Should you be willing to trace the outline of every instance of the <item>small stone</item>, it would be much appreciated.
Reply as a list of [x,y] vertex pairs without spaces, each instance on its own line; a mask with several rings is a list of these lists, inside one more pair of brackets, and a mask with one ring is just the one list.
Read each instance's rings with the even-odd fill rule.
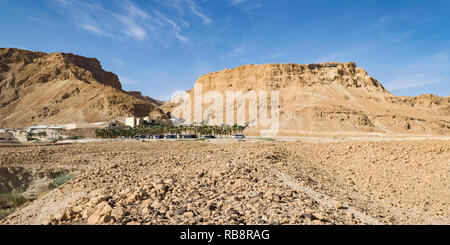
[[168,180],[164,181],[165,184],[170,186],[174,185],[175,181],[174,179],[170,178],[171,179],[166,179]]
[[280,202],[281,200],[281,196],[276,194],[274,194],[271,200],[275,202]]
[[178,209],[176,212],[177,215],[181,215],[185,213],[187,210],[187,208],[185,207]]
[[312,219],[313,219],[313,216],[312,215],[307,213],[303,213],[301,216],[301,218]]
[[131,204],[136,202],[140,200],[140,198],[139,193],[135,193],[131,194],[126,200],[126,203]]
[[146,199],[148,200],[144,200],[141,204],[140,207],[141,209],[148,208],[151,206],[154,201],[151,199]]
[[208,208],[210,211],[213,211],[217,209],[217,204],[213,203],[209,205]]
[[99,221],[100,224],[110,224],[114,223],[114,218],[112,216],[108,215],[105,215],[101,217]]
[[55,221],[56,220],[59,221],[63,221],[67,219],[67,216],[65,211],[63,210],[59,212],[54,216]]
[[135,221],[131,221],[127,223],[125,224],[127,225],[141,225],[139,222]]
[[185,212],[183,215],[187,218],[193,218],[194,217],[194,213],[192,212]]
[[322,222],[319,220],[314,220],[312,221],[313,225],[322,225]]
[[115,207],[111,212],[111,216],[115,218],[117,220],[122,219],[124,215],[124,212],[122,208],[120,207]]
[[151,205],[152,208],[156,209],[160,209],[162,205],[157,199],[156,201],[154,201]]
[[101,216],[106,215],[110,215],[112,210],[112,207],[105,201],[97,205],[97,207],[95,213]]
[[93,208],[88,207],[84,209],[82,213],[82,218],[85,219],[86,219],[92,215],[95,211]]
[[324,218],[324,216],[323,215],[319,213],[315,213],[314,215],[313,213],[313,218],[314,218],[318,220],[323,220]]
[[100,220],[102,216],[101,216],[98,214],[95,213],[93,214],[87,219],[87,223],[90,225],[95,225],[100,224]]
[[72,208],[72,211],[76,213],[81,213],[83,210],[84,209],[80,206],[76,206]]

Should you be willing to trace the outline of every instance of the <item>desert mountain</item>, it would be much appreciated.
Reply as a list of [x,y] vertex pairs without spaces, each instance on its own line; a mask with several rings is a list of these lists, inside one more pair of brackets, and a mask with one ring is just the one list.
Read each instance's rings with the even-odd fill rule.
[[103,70],[98,60],[94,58],[87,58],[67,53],[53,53],[49,54],[10,48],[0,48],[0,128],[17,128],[40,124],[47,124],[97,122],[119,120],[127,116],[149,116],[153,118],[165,118],[164,112],[155,105],[134,97],[123,91],[118,77],[114,74]]
[[[354,63],[324,63],[306,65],[290,64],[245,65],[232,69],[228,69],[201,76],[195,84],[201,86],[203,95],[213,91],[218,92],[224,96],[227,91],[242,91],[243,95],[251,91],[267,91],[270,99],[270,91],[279,91],[280,135],[289,136],[312,134],[359,134],[364,133],[434,135],[450,135],[450,97],[440,97],[432,95],[424,95],[416,97],[399,97],[392,94],[382,86],[383,85]],[[207,111],[214,102],[207,104],[203,102],[203,121],[209,121],[215,118],[215,113]],[[235,105],[235,114],[238,107],[247,106],[246,123],[256,120],[250,117],[247,103]],[[162,107],[166,110],[171,111],[178,105],[171,101]],[[247,128],[247,133],[257,132],[263,127]],[[194,98],[193,89],[187,92]]]

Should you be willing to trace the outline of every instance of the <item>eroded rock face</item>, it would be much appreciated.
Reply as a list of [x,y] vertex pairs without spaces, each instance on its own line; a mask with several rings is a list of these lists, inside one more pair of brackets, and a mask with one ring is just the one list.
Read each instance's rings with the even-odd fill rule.
[[0,48],[0,62],[4,68],[1,70],[8,70],[19,67],[25,71],[20,74],[14,74],[4,82],[13,83],[18,80],[19,84],[24,83],[41,82],[43,83],[54,80],[59,80],[76,79],[86,81],[93,81],[108,85],[117,89],[121,90],[121,84],[118,77],[113,73],[104,71],[99,61],[94,58],[88,58],[68,53],[54,53],[48,54],[40,52],[36,52],[11,48]]
[[355,63],[326,63],[322,64],[310,64],[306,65],[294,64],[277,64],[255,65],[247,65],[208,74],[200,77],[197,83],[202,83],[205,90],[223,90],[227,88],[240,89],[265,90],[270,90],[286,88],[296,88],[316,86],[322,86],[335,84],[339,84],[345,87],[365,88],[370,91],[387,92],[377,80],[371,77],[361,68],[357,67]]
[[115,74],[103,70],[99,61],[94,58],[90,58],[64,53],[53,53],[49,54],[9,48],[0,48],[0,128],[16,128],[39,124],[74,123],[84,123],[120,120],[124,117],[133,116],[149,116],[154,119],[161,119],[167,116],[155,105],[131,96],[122,90],[120,80]]
[[[218,93],[222,95],[225,101],[227,92],[243,92],[241,98],[252,93],[259,97],[261,91],[267,92],[269,106],[271,100],[270,91],[279,91],[279,107],[280,129],[279,136],[292,136],[308,134],[339,133],[345,134],[354,133],[409,134],[419,134],[450,135],[450,97],[441,98],[433,95],[425,95],[417,97],[397,97],[385,89],[382,84],[354,63],[323,63],[305,65],[287,64],[246,65],[211,73],[200,77],[196,83],[196,87],[201,87],[204,98],[209,94]],[[234,110],[235,115],[241,109],[245,109],[246,113],[245,123],[258,121],[261,115],[259,105],[251,102],[249,107],[247,103],[236,103]],[[212,100],[210,104],[203,102],[203,121],[214,121],[217,114],[211,106],[216,101]],[[172,112],[179,105],[174,102],[170,102],[162,106],[166,110]],[[247,128],[247,134],[258,134],[263,127],[259,123],[257,128]],[[258,109],[257,117],[251,117],[249,111],[250,106]],[[187,91],[193,99],[195,89]],[[223,119],[229,116],[224,113]]]

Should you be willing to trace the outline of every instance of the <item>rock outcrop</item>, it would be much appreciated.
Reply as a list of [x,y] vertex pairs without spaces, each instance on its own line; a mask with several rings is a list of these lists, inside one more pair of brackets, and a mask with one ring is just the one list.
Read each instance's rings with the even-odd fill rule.
[[[244,95],[254,91],[257,95],[261,91],[268,92],[270,105],[270,91],[279,91],[280,135],[289,136],[309,134],[359,134],[364,133],[385,134],[450,135],[450,97],[443,98],[432,95],[424,95],[417,97],[397,97],[388,91],[375,79],[354,63],[323,63],[305,65],[289,64],[244,65],[233,69],[228,69],[201,76],[195,85],[201,85],[203,95],[216,91],[224,96],[230,91],[234,92],[239,91]],[[203,121],[211,121],[215,119],[215,112],[209,111],[212,103],[203,103]],[[246,123],[257,120],[260,115],[255,118],[250,118],[248,103],[236,103],[234,113],[241,107],[246,106]],[[171,102],[163,106],[165,110],[172,111],[177,107],[177,103]],[[247,133],[258,133],[263,127],[247,128]],[[194,98],[194,91],[190,89],[189,94]],[[250,105],[256,107],[260,109],[258,105]]]
[[164,113],[155,105],[136,98],[123,91],[118,77],[114,74],[103,70],[98,60],[94,58],[88,58],[66,53],[53,53],[49,54],[10,48],[0,48],[0,128],[18,128],[38,124],[83,123],[117,120],[129,116],[150,116],[154,118],[165,118]]
[[162,106],[165,102],[160,100],[154,99],[148,96],[142,95],[142,93],[138,91],[127,91],[128,94],[132,96],[142,100],[146,102],[154,104],[158,106]]

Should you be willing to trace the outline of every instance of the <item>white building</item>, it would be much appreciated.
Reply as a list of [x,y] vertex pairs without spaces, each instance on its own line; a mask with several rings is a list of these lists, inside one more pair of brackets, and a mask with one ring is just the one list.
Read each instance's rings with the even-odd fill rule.
[[131,127],[135,127],[136,125],[136,118],[134,117],[129,117],[125,118],[125,125]]

